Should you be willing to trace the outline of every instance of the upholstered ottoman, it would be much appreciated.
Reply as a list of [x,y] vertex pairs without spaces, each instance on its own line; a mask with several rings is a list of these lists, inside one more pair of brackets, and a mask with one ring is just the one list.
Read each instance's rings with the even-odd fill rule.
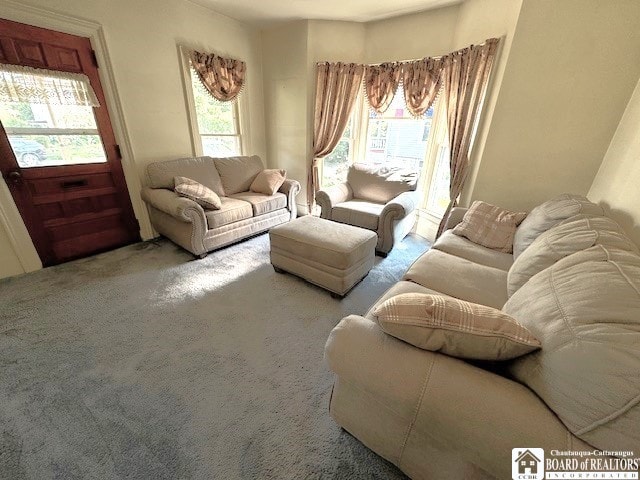
[[276,272],[286,271],[330,291],[335,296],[343,296],[363,278],[367,275],[374,264],[377,235],[372,231],[307,215],[271,229],[270,234],[271,249],[270,254],[271,262]]

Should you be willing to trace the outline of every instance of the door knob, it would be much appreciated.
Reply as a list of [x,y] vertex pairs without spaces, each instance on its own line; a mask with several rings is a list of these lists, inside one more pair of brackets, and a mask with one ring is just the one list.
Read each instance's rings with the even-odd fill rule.
[[15,171],[10,171],[7,175],[7,180],[15,184],[20,183],[22,178],[21,172],[13,170]]

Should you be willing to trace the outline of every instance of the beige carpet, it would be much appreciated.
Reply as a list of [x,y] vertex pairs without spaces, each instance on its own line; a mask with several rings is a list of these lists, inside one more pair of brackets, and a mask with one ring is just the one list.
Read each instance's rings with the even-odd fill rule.
[[416,237],[409,237],[385,259],[378,258],[372,273],[342,302],[334,299],[326,292],[295,277],[275,273],[268,261],[268,235],[263,235],[214,253],[200,262],[168,241],[141,243],[95,257],[0,281],[0,479],[231,479],[402,478],[402,474],[336,426],[327,413],[332,377],[323,360],[323,346],[330,331],[343,315],[364,312],[429,245]]

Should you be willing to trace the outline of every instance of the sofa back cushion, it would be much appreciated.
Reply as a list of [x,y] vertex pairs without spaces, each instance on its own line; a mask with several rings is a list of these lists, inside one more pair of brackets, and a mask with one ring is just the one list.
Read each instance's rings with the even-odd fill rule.
[[513,248],[514,258],[516,258],[542,233],[564,220],[575,215],[581,214],[602,215],[604,214],[602,207],[591,202],[585,197],[577,195],[567,194],[563,194],[540,205],[534,208],[520,225],[516,231],[514,238],[514,244]]
[[263,164],[259,156],[255,155],[253,156],[241,156],[221,158],[214,158],[215,165],[222,182],[223,187],[227,196],[237,193],[249,191],[252,183],[257,176],[264,168]]
[[208,156],[187,158],[152,163],[147,166],[147,181],[150,188],[163,188],[172,190],[175,188],[174,177],[186,177],[196,181],[212,190],[219,196],[224,196],[225,192],[219,175],[214,164],[214,159]]
[[572,254],[589,248],[598,244],[638,253],[638,248],[625,234],[621,227],[612,219],[602,216],[595,216],[577,215],[566,220],[544,232],[517,258],[509,270],[507,287],[509,296],[513,295],[521,287],[534,275],[552,265],[559,260]]
[[640,256],[628,251],[598,245],[568,256],[534,276],[508,300],[503,310],[531,331],[542,343],[542,350],[515,360],[509,367],[514,377],[534,390],[558,416],[573,434],[599,449],[640,451],[640,329]]
[[348,169],[347,181],[353,192],[353,198],[383,204],[388,202],[400,194],[409,191],[413,191],[416,187],[417,175],[412,172],[395,169],[391,169],[384,167],[373,167],[361,164],[354,164]]

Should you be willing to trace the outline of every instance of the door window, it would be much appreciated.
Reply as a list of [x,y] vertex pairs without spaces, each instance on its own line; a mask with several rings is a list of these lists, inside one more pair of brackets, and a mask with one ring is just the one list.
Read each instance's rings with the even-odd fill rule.
[[38,104],[21,102],[0,104],[0,118],[20,168],[97,163],[103,163],[108,160],[97,128],[92,106]]

